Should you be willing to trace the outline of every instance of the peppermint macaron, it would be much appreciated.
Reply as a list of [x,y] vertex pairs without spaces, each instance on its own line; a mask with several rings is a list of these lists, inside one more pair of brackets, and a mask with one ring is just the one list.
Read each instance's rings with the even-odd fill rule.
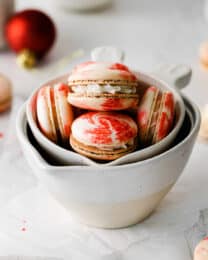
[[146,91],[143,96],[140,104],[138,108],[137,118],[139,133],[139,142],[145,146],[153,144],[158,142],[168,135],[168,134],[172,128],[174,120],[174,113],[175,107],[173,94],[170,92],[162,92],[157,88],[151,85]]
[[89,61],[81,64],[75,67],[71,73],[68,78],[68,84],[71,90],[68,96],[68,102],[74,106],[88,110],[103,111],[123,110],[137,106],[139,98],[137,91],[138,82],[136,76],[130,71],[128,67],[122,64],[118,63],[111,63],[97,62]]
[[208,42],[206,41],[204,42],[202,42],[199,49],[199,56],[200,62],[203,67],[207,69],[208,67]]
[[67,102],[67,98],[69,91],[68,85],[63,84],[58,84],[54,86],[45,86],[41,88],[38,92],[37,97],[37,117],[38,125],[41,131],[47,138],[56,143],[59,143],[65,146],[65,145],[69,144],[69,138],[71,131],[71,126],[73,119],[73,113],[71,105]]
[[0,75],[0,112],[3,112],[7,110],[11,107],[12,99],[12,85],[9,79],[5,76],[1,74]]
[[196,247],[194,251],[194,260],[208,260],[208,237],[205,238],[201,241],[199,243]]
[[93,159],[100,160],[114,160],[135,150],[136,146],[137,126],[133,119],[129,116],[115,112],[89,112],[82,115],[74,120],[72,126],[72,130],[70,138],[70,143],[73,149],[77,152],[83,155]]

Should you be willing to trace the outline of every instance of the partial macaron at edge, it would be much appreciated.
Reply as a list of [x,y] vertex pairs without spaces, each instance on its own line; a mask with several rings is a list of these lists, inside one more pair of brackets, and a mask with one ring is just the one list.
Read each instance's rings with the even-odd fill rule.
[[4,112],[10,108],[12,103],[12,85],[11,81],[5,76],[6,75],[0,74],[0,112]]
[[0,112],[4,112],[8,110],[11,106],[12,102],[12,97],[8,97],[10,98],[6,98],[4,101],[0,102]]

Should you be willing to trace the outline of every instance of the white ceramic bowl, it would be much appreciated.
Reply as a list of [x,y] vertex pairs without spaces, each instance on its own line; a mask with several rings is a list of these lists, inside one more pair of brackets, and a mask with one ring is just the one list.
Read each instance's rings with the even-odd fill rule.
[[[141,149],[122,157],[113,161],[104,163],[100,163],[90,159],[77,153],[63,148],[55,144],[45,137],[41,132],[37,126],[35,108],[35,102],[38,90],[33,93],[28,100],[26,109],[27,119],[31,129],[36,139],[41,147],[56,161],[64,165],[92,165],[101,166],[106,165],[110,166],[136,162],[152,157],[166,150],[171,144],[174,140],[182,124],[184,118],[185,112],[184,102],[183,101],[180,94],[177,89],[174,89],[174,85],[178,87],[185,86],[189,82],[191,75],[191,70],[186,67],[182,66],[175,66],[170,68],[166,65],[165,67],[157,71],[157,76],[152,76],[148,74],[140,72],[136,72],[139,80],[149,85],[153,85],[161,89],[171,91],[174,95],[176,106],[176,118],[174,127],[170,133],[161,141],[153,145],[143,149]],[[61,81],[64,82],[67,80],[68,75],[65,75],[45,83],[44,85],[50,84],[54,84]],[[157,78],[165,78],[165,81],[160,80]]]
[[187,162],[192,150],[200,125],[200,113],[197,107],[188,99],[184,97],[189,120],[186,119],[182,126],[180,133],[181,138],[176,142],[172,148],[150,159],[134,163],[117,166],[104,166],[100,167],[94,166],[57,166],[49,164],[44,158],[39,149],[36,145],[34,139],[29,140],[27,133],[25,105],[21,108],[17,118],[17,132],[22,149],[31,167],[41,183],[43,183],[52,196],[62,205],[69,210],[69,214],[77,220],[81,222],[92,226],[106,228],[117,228],[129,226],[142,220],[152,213],[162,199],[168,192],[175,183],[182,172]]

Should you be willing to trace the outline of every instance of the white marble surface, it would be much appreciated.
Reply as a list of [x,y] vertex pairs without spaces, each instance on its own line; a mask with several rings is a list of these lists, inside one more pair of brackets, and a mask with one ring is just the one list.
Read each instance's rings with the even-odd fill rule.
[[[189,260],[190,256],[184,236],[184,231],[196,221],[199,209],[208,207],[207,192],[207,163],[208,145],[197,142],[189,162],[181,178],[153,215],[144,222],[131,228],[118,231],[98,230],[72,224],[56,203],[51,199],[41,187],[37,188],[38,182],[30,170],[22,155],[15,136],[15,110],[11,119],[11,113],[0,115],[0,132],[4,132],[5,138],[0,138],[0,244],[0,255],[9,255],[13,254],[26,255],[54,256],[69,259],[82,259],[88,254],[97,259],[99,255],[104,255],[108,259],[121,259],[130,260],[141,256],[145,259],[168,259]],[[203,19],[203,1],[179,0],[175,1],[165,0],[140,0],[136,1],[115,0],[113,6],[99,13],[78,14],[66,12],[53,6],[53,0],[37,1],[18,0],[17,5],[18,9],[31,6],[41,8],[51,14],[58,27],[58,38],[55,46],[41,69],[31,72],[24,71],[16,66],[15,57],[12,53],[5,51],[0,53],[0,72],[4,73],[10,77],[14,85],[15,101],[17,106],[42,82],[49,77],[66,72],[72,64],[50,71],[49,66],[61,58],[83,47],[86,55],[80,59],[86,59],[90,49],[96,46],[109,44],[117,46],[126,51],[126,63],[137,69],[152,71],[160,62],[189,64],[193,69],[193,80],[184,92],[201,106],[208,102],[208,72],[201,69],[198,63],[198,47],[201,41],[208,38],[207,30],[208,24]],[[28,232],[19,232],[23,225],[22,218],[28,218]],[[59,214],[57,223],[54,216],[56,209]],[[47,218],[51,219],[47,223]],[[78,255],[78,251],[83,252]]]

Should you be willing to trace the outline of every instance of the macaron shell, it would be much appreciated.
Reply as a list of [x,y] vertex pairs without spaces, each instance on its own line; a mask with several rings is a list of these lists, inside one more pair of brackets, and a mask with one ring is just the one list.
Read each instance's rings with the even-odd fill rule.
[[136,94],[107,94],[101,94],[96,96],[78,95],[73,93],[69,93],[68,98],[68,102],[73,106],[89,110],[102,111],[110,111],[123,110],[136,107],[138,103],[138,95]]
[[205,42],[201,43],[199,50],[199,54],[200,62],[205,68],[208,68],[208,42]]
[[126,148],[123,148],[111,151],[102,150],[92,146],[88,146],[78,141],[71,135],[70,138],[70,143],[73,149],[77,152],[83,155],[96,160],[102,160],[109,161],[114,160],[129,153],[134,151],[136,148],[136,139],[132,145]]
[[44,135],[52,141],[55,142],[57,142],[57,138],[56,127],[53,114],[54,114],[53,109],[54,106],[53,101],[53,93],[50,86],[44,86],[38,91],[36,103],[37,105],[37,116],[38,124],[40,128]]
[[139,138],[141,143],[146,143],[148,138],[148,134],[151,124],[151,122],[153,115],[154,108],[157,100],[158,93],[159,91],[157,87],[151,86],[146,91],[143,96],[140,104],[138,108],[137,115],[137,120],[139,131]]
[[106,80],[119,80],[124,79],[122,80],[127,80],[131,81],[132,80],[136,80],[136,79],[135,75],[129,72],[124,71],[120,71],[116,70],[104,69],[106,70],[93,70],[77,72],[76,74],[73,74],[68,78],[69,84],[74,81],[79,80],[101,80],[99,79]]
[[0,75],[0,112],[3,112],[7,110],[11,107],[12,99],[12,84],[9,79],[5,76],[1,74]]
[[174,115],[175,105],[173,94],[170,92],[165,92],[167,93],[163,93],[163,96],[161,102],[160,114],[159,114],[155,130],[155,133],[153,139],[153,143],[156,143],[163,139],[170,131],[173,124],[174,119]]
[[119,63],[103,62],[87,61],[89,62],[84,62],[78,65],[73,69],[72,74],[78,72],[89,70],[95,70],[100,69],[100,70],[109,68],[110,69],[125,71],[129,72],[130,71],[128,67],[126,65]]
[[131,117],[119,113],[101,112],[89,112],[79,117],[73,122],[72,127],[72,134],[75,139],[81,143],[85,145],[100,147],[104,146],[108,146],[116,148],[117,147],[126,144],[130,140],[131,140],[137,136],[137,126]]
[[162,101],[163,95],[158,89],[157,95],[155,97],[154,101],[152,105],[152,110],[151,115],[149,121],[148,130],[146,136],[146,140],[147,144],[151,144],[153,143],[153,139],[155,134],[155,130],[157,126],[159,115],[160,117],[162,106]]
[[71,126],[73,119],[73,113],[71,105],[67,102],[67,98],[69,91],[69,87],[65,84],[64,84],[61,83],[54,86],[54,92],[55,106],[56,110],[55,112],[57,117],[58,125],[58,129],[59,129],[62,140],[64,143],[68,142],[71,130]]
[[69,83],[70,84],[77,80],[123,80],[136,81],[137,77],[128,69],[128,67],[122,64],[118,63],[106,63],[90,62],[86,62],[77,66],[72,72],[68,79]]

